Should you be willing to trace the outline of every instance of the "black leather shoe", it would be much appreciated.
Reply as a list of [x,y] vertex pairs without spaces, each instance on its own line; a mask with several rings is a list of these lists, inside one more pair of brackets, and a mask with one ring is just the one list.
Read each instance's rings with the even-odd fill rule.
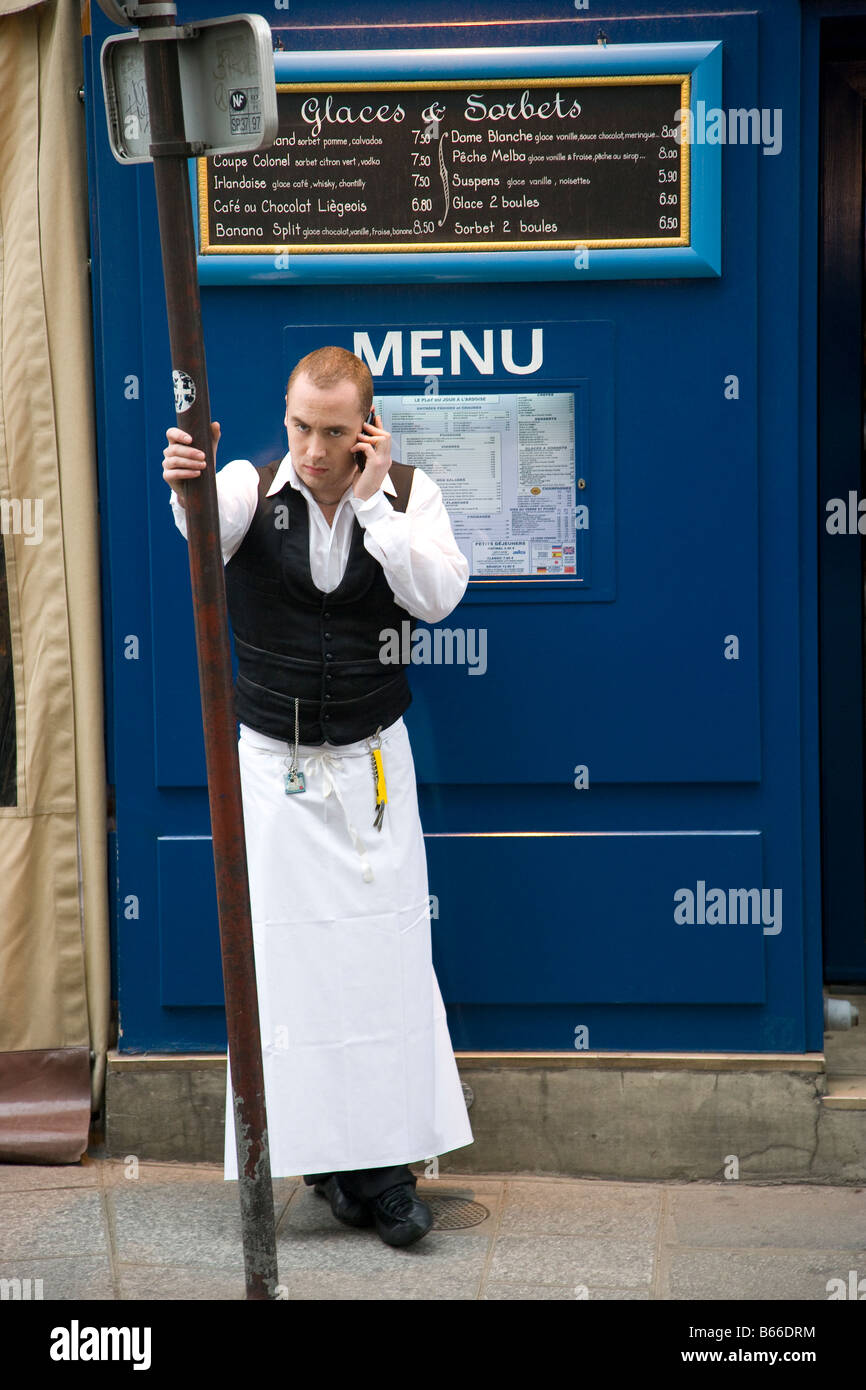
[[429,1205],[415,1195],[413,1184],[405,1183],[394,1186],[368,1201],[379,1237],[387,1244],[398,1247],[407,1246],[424,1236],[433,1225],[433,1215]]
[[325,1181],[314,1183],[314,1191],[329,1201],[333,1215],[341,1223],[358,1228],[373,1226],[373,1215],[365,1203],[348,1195],[339,1184],[338,1174],[332,1174]]

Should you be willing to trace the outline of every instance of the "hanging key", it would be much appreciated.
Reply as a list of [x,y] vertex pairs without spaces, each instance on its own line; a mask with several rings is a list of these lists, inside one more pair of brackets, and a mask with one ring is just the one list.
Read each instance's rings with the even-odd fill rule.
[[295,731],[294,748],[290,767],[286,759],[286,773],[284,779],[284,787],[286,795],[306,792],[304,773],[299,770],[297,765],[299,742],[299,700],[295,697]]

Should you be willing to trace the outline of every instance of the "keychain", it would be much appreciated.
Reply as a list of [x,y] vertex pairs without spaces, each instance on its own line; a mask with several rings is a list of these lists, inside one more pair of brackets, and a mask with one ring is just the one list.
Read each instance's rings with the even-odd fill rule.
[[286,759],[287,772],[284,780],[285,794],[291,794],[305,792],[305,776],[298,768],[297,764],[299,740],[299,699],[295,697],[295,733],[294,748],[290,768]]
[[381,741],[379,737],[382,725],[378,727],[373,737],[376,741],[375,748],[371,743],[370,738],[366,739],[366,745],[370,751],[375,791],[375,807],[374,824],[377,830],[381,832],[387,798],[387,793],[381,751]]

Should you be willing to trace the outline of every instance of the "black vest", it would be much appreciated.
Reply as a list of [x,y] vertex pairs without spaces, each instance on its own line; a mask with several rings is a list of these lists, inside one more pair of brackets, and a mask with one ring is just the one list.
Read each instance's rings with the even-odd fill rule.
[[[225,566],[226,598],[239,666],[234,688],[235,717],[250,727],[293,744],[295,735],[295,696],[299,701],[299,742],[307,744],[347,744],[372,735],[379,726],[387,727],[406,710],[412,699],[404,665],[381,662],[382,630],[394,629],[401,638],[407,621],[411,635],[416,621],[397,603],[382,568],[365,547],[363,527],[354,517],[347,566],[338,587],[328,594],[315,587],[310,570],[308,505],[304,496],[287,481],[278,493],[266,497],[280,460],[260,468],[257,508],[245,537]],[[414,475],[413,467],[393,462],[389,471],[398,495],[385,494],[396,511],[405,511]]]

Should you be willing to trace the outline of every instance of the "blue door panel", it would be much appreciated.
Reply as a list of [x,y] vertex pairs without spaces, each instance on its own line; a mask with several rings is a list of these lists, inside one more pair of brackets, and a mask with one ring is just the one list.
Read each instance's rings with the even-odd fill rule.
[[[355,285],[205,285],[201,291],[212,414],[222,425],[217,467],[236,457],[262,464],[286,453],[282,406],[288,370],[300,354],[327,341],[353,346],[355,331],[514,333],[515,359],[525,361],[531,329],[544,328],[544,367],[532,377],[478,372],[464,356],[458,378],[443,352],[440,392],[575,391],[577,459],[591,511],[577,586],[545,581],[517,587],[472,583],[457,610],[437,626],[485,631],[486,671],[472,675],[466,665],[411,665],[411,732],[434,899],[433,950],[455,1048],[570,1050],[584,1025],[592,1048],[644,1050],[803,1050],[820,1046],[819,905],[811,802],[817,761],[809,629],[800,594],[814,577],[814,556],[800,510],[809,503],[809,433],[798,434],[798,372],[811,366],[799,336],[796,219],[815,218],[800,189],[800,20],[782,0],[768,0],[754,14],[692,13],[683,3],[642,18],[603,19],[609,42],[722,41],[724,105],[784,107],[785,151],[772,159],[753,146],[722,150],[722,275],[701,279]],[[108,150],[98,74],[99,46],[112,27],[97,9],[85,48],[92,219],[109,742],[117,801],[114,949],[124,1051],[225,1047],[213,865],[186,543],[175,527],[160,466],[173,403],[152,170],[117,166]],[[377,46],[594,43],[598,20],[567,17],[561,5],[507,3],[422,3],[405,29],[405,4],[382,0]],[[700,881],[710,888],[781,891],[784,926],[773,936],[757,925],[675,924],[673,894]],[[369,47],[369,34],[343,2],[329,6],[327,30],[313,0],[300,0],[287,12],[262,9],[288,48]],[[424,394],[425,380],[404,367],[376,378],[380,393]],[[234,13],[234,6],[205,0],[183,8],[183,20]],[[814,291],[813,270],[806,264],[800,298]]]
[[[761,835],[596,834],[583,832],[427,837],[434,934],[442,963],[440,984],[446,997],[460,1003],[559,1004],[569,1002],[624,1004],[763,1003],[765,999],[765,950],[775,949],[784,927],[781,895],[731,897],[729,885],[761,889]],[[488,910],[492,884],[504,884],[508,895],[499,917]],[[675,921],[675,911],[686,902],[683,889],[695,895],[691,923]],[[701,909],[702,896],[721,906]]]
[[157,847],[159,903],[160,1004],[165,1007],[223,1006],[223,994],[219,935],[209,931],[201,950],[202,924],[216,921],[217,907],[212,840],[210,835],[194,836],[160,836]]

